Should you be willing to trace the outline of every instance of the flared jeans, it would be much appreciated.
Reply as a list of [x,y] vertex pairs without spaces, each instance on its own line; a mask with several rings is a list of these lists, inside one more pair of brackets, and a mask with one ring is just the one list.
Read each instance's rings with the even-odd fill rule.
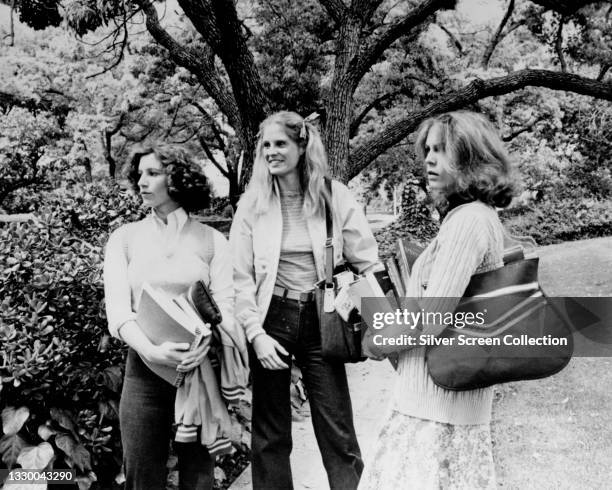
[[[363,468],[363,464],[354,428],[351,402],[344,364],[328,362],[322,358],[319,326],[315,301],[305,302],[273,296],[263,327],[268,334],[279,342],[295,359],[302,372],[309,400],[313,427],[331,489],[352,490],[357,487]],[[254,490],[289,490],[293,488],[290,461],[290,454],[292,449],[290,392],[291,369],[271,370],[263,368],[251,349],[251,367],[253,383],[252,445],[252,480]],[[281,357],[290,366],[292,357]]]
[[[165,490],[166,485],[169,442],[173,434],[174,408],[176,389],[151,371],[143,362],[133,349],[129,349],[126,365],[126,371],[120,403],[120,421],[125,477],[125,490]],[[180,490],[208,490],[213,488],[214,478],[214,463],[205,447],[198,442],[190,443],[181,443],[174,442],[173,447],[178,458],[179,486]]]

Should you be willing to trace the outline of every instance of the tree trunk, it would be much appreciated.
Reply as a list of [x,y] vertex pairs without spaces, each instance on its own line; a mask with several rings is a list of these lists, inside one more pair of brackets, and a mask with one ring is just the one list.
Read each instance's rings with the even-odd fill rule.
[[[240,194],[244,191],[251,177],[253,168],[255,147],[256,142],[254,138],[250,145],[243,149],[242,156],[241,155],[242,160],[240,172],[237,173],[238,191]],[[238,171],[238,165],[237,168]]]
[[[229,79],[239,118],[239,124],[234,129],[239,138],[245,155],[249,155],[254,150],[256,137],[259,125],[267,114],[269,102],[258,72],[253,55],[247,44],[242,24],[238,16],[233,0],[214,0],[207,5],[185,0],[179,0],[179,3],[188,16],[195,27],[205,38],[222,62]],[[250,176],[252,157],[243,162],[243,167],[247,169]],[[202,79],[203,86],[207,86]],[[200,78],[200,74],[195,74]]]
[[243,191],[240,186],[239,178],[236,174],[232,172],[228,178],[229,182],[229,198],[231,206],[235,210],[237,206],[240,197]]
[[349,153],[349,142],[350,122],[352,114],[353,102],[353,90],[351,90],[349,81],[345,78],[334,82],[335,89],[328,103],[327,116],[327,121],[325,131],[325,143],[328,153],[328,158],[331,174],[343,182],[347,182],[347,165]]
[[108,164],[109,176],[114,180],[116,177],[116,163],[112,155],[112,134],[108,131],[102,130],[100,134],[104,157]]
[[15,0],[11,0],[10,11],[10,33],[9,31],[10,42],[9,46],[14,46],[14,39],[15,35],[14,30],[14,12]]
[[351,62],[358,55],[361,28],[359,19],[353,14],[349,12],[340,27],[338,36],[339,46],[334,69],[331,94],[327,102],[325,133],[325,144],[328,154],[328,158],[331,174],[343,182],[348,182],[347,169],[349,150],[350,128],[354,106],[353,96],[357,83],[349,73],[349,66]]

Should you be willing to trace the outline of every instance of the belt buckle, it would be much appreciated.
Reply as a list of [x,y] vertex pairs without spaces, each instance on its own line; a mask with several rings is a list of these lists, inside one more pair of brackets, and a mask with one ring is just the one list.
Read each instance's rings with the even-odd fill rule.
[[312,301],[313,297],[313,292],[311,291],[306,291],[308,292],[304,292],[300,293],[300,301],[303,302],[308,302]]

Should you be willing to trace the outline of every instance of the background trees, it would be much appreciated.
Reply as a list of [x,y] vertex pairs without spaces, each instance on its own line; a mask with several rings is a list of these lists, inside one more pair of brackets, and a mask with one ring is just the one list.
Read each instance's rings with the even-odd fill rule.
[[[178,4],[137,0],[133,2],[76,0],[57,10],[75,32],[81,36],[103,25],[114,27],[113,50],[122,57],[130,45],[128,24],[144,17],[149,35],[166,50],[168,60],[187,69],[212,100],[233,131],[244,158],[239,188],[247,182],[258,124],[268,111],[281,107],[322,113],[325,138],[333,174],[344,180],[351,179],[389,149],[406,139],[424,118],[436,113],[470,106],[485,98],[511,93],[531,85],[579,93],[608,100],[612,98],[610,84],[604,80],[610,63],[610,19],[606,14],[610,2],[583,2],[524,1],[496,2],[500,23],[492,28],[475,14],[485,3],[442,0],[409,1],[357,0],[309,0],[299,3],[280,0],[266,2],[222,0],[178,0]],[[45,24],[42,15],[56,4],[48,3],[43,11],[24,0],[15,2],[20,17],[35,28]],[[191,28],[188,36],[176,32],[160,15],[160,11],[178,8]],[[401,113],[377,110],[385,105],[401,106]],[[369,120],[376,124],[376,131],[364,135]],[[508,59],[505,51],[511,44],[516,59]],[[54,12],[46,23],[57,26],[58,19]],[[475,34],[465,31],[466,24],[480,30]],[[376,87],[376,78],[386,79]],[[233,177],[238,169],[227,169]]]
[[[142,214],[137,201],[119,190],[120,168],[131,146],[152,138],[186,144],[227,179],[231,201],[234,205],[250,175],[254,142],[260,122],[269,111],[292,108],[304,115],[319,111],[334,174],[345,181],[359,175],[366,198],[396,190],[404,202],[404,215],[378,236],[383,254],[402,234],[423,240],[435,233],[436,223],[419,181],[421,164],[413,159],[411,133],[426,116],[460,107],[481,111],[496,123],[516,159],[525,191],[503,218],[514,231],[533,234],[541,243],[612,234],[611,97],[610,67],[612,63],[610,1],[557,2],[540,0],[301,0],[63,0],[0,0],[0,209],[10,213],[36,212],[36,222],[4,224],[0,215],[0,367],[1,405],[28,406],[30,412],[7,411],[9,432],[0,437],[1,465],[11,465],[30,444],[43,456],[52,444],[57,463],[76,466],[84,489],[95,481],[103,488],[121,480],[116,403],[120,393],[121,346],[106,338],[100,272],[101,253],[109,230]],[[244,448],[241,432],[235,433],[235,444]]]

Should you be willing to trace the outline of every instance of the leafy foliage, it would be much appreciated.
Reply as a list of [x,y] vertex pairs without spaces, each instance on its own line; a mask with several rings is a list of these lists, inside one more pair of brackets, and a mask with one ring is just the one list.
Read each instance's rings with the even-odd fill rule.
[[261,2],[256,9],[256,19],[262,27],[253,38],[254,49],[260,54],[260,63],[265,68],[262,72],[264,83],[268,88],[272,110],[290,109],[306,115],[312,112],[321,110],[323,103],[320,92],[321,79],[328,67],[323,55],[326,41],[330,41],[333,27],[319,2],[312,0],[301,2],[298,10],[290,0],[274,0],[267,2]]
[[401,215],[396,221],[374,234],[379,244],[379,254],[382,259],[386,259],[395,253],[397,238],[407,238],[416,243],[424,246],[434,237],[438,230],[438,225],[429,198],[423,190],[418,180],[413,180],[406,183],[402,194]]
[[54,146],[56,141],[64,137],[64,132],[58,127],[56,119],[46,114],[39,114],[35,115],[23,109],[14,109],[12,117],[0,116],[0,132],[3,136],[0,140],[0,206],[11,193],[20,188],[48,184],[49,173],[54,167],[54,162],[49,158],[43,158],[48,148]]
[[612,235],[612,203],[608,200],[566,198],[564,199],[546,200],[526,209],[522,209],[520,214],[507,213],[502,215],[502,220],[511,232],[515,234],[532,236],[539,245],[545,245],[580,239],[593,238]]
[[6,466],[33,459],[44,462],[51,444],[55,455],[48,463],[57,468],[72,467],[84,478],[93,481],[95,476],[112,479],[119,471],[121,454],[117,414],[122,375],[122,347],[107,337],[103,308],[103,288],[100,274],[103,246],[109,229],[141,216],[139,204],[134,198],[120,194],[116,188],[105,183],[51,192],[45,195],[45,204],[38,207],[39,221],[0,227],[0,340],[3,346],[0,373],[3,406],[26,407],[15,410],[7,408],[3,414],[3,439],[0,450]]
[[59,11],[60,2],[56,0],[16,0],[15,7],[19,13],[20,20],[34,29],[40,30],[50,26],[56,26],[60,25],[62,18]]

